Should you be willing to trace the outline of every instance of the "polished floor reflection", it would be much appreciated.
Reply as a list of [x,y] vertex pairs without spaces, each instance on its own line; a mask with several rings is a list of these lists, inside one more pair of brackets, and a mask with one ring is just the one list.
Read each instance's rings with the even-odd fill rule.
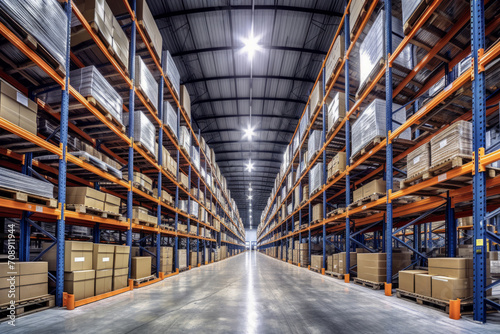
[[486,325],[477,324],[465,319],[458,321],[451,320],[443,313],[392,297],[385,297],[383,291],[375,291],[310,272],[306,269],[296,267],[254,252],[248,252],[221,262],[194,269],[156,284],[78,308],[73,311],[62,309],[52,309],[17,319],[17,328],[12,328],[5,323],[0,323],[0,333],[178,333],[381,333],[500,333],[500,314],[493,315]]

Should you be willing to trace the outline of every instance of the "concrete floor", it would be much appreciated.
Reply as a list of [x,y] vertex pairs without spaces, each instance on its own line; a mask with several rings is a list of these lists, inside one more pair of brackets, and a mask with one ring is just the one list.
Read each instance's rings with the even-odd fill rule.
[[17,319],[16,328],[0,323],[0,333],[188,333],[398,333],[500,333],[500,314],[489,316],[489,322],[485,325],[474,323],[466,318],[458,321],[450,320],[444,313],[393,297],[385,297],[383,291],[376,291],[311,272],[306,269],[290,265],[255,252],[242,254],[224,261],[195,269],[167,279],[159,283],[68,311],[62,308],[55,308]]

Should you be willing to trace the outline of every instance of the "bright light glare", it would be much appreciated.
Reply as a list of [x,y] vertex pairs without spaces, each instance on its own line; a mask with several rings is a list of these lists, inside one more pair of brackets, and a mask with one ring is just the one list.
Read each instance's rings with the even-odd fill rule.
[[249,212],[252,212],[252,209],[250,207]]
[[248,198],[250,200],[252,200],[253,196],[251,195],[249,195]]
[[250,141],[252,141],[252,137],[255,136],[256,136],[255,130],[255,126],[253,127],[249,124],[246,129],[243,129],[244,133],[243,139],[247,139],[246,138]]
[[247,165],[246,166],[246,171],[250,172],[251,173],[254,168],[254,164],[252,162],[250,158],[249,161]]
[[243,42],[244,46],[242,49],[242,51],[248,54],[249,60],[252,60],[254,55],[256,51],[260,51],[263,49],[262,48],[258,43],[260,39],[260,36],[253,36],[252,32],[248,38],[241,38],[242,43]]

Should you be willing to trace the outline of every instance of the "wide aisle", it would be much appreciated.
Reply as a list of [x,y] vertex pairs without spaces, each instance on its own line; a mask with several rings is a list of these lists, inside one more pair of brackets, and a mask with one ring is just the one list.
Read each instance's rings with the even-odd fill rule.
[[248,252],[221,262],[194,269],[156,284],[69,311],[65,309],[54,309],[19,318],[15,329],[4,323],[0,324],[0,333],[61,333],[65,332],[86,333],[289,333],[487,333],[499,333],[500,325],[491,321],[483,326],[464,319],[457,321],[449,320],[446,315],[396,298],[385,297],[382,291],[374,291],[329,277],[325,277],[298,267],[289,265],[256,252]]

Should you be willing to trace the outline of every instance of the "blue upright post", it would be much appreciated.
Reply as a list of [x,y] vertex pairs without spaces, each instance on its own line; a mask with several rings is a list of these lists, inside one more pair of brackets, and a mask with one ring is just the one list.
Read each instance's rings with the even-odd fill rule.
[[392,91],[392,66],[390,63],[389,59],[392,52],[392,0],[384,0],[385,6],[385,38],[386,72],[385,82],[386,90],[386,134],[387,138],[386,151],[386,190],[387,198],[386,221],[386,244],[386,282],[392,289],[392,233],[393,219],[392,204],[390,198],[392,192],[393,182],[393,156],[392,143],[389,138],[392,131]]
[[[163,154],[163,102],[164,82],[163,77],[160,77],[159,85],[158,108],[158,116],[160,120],[160,125],[158,139],[158,153],[157,151],[159,169],[158,172],[157,191],[157,195],[160,200],[157,205],[157,222],[159,227],[162,223],[161,213],[162,205],[161,207],[162,191],[162,176]],[[158,232],[156,238],[157,239],[156,246],[156,258],[157,278],[160,274],[161,244],[161,234],[162,233]],[[161,60],[161,66],[163,69],[163,63],[165,60],[162,53]]]
[[[133,195],[132,186],[134,162],[134,151],[133,146],[134,138],[134,113],[135,97],[134,88],[135,82],[134,78],[135,74],[135,62],[136,40],[136,20],[132,20],[131,25],[131,40],[129,66],[130,79],[132,83],[132,86],[129,91],[129,136],[131,140],[131,144],[128,151],[128,174],[129,188],[127,194],[127,218],[129,222],[129,228],[127,231],[126,242],[132,252],[132,228],[133,206]],[[131,7],[135,16],[136,8],[136,0],[131,0]],[[130,278],[131,262],[131,256],[129,256],[129,276]]]
[[[199,198],[200,192],[200,185],[201,171],[198,176],[197,185],[198,186],[197,193],[197,199],[199,202],[200,196]],[[196,239],[197,247],[197,262],[201,262],[198,260],[200,259],[199,254],[199,238]],[[199,209],[198,211],[197,230],[196,232],[198,237],[199,237]],[[200,146],[199,149],[199,153],[200,159],[201,161],[201,155],[202,151]],[[201,134],[199,129],[198,132],[198,138],[201,138]],[[201,167],[201,162],[200,165]]]
[[[174,263],[176,271],[180,270],[179,269],[178,243],[178,237],[176,233],[175,239],[174,252]],[[179,180],[179,167],[180,169],[179,163],[179,159],[180,153],[179,155],[179,150],[176,150],[177,165],[176,172],[176,180]],[[176,186],[175,199],[175,208],[179,208],[179,186]],[[180,110],[177,110],[178,115],[177,120],[177,134],[180,134]],[[177,211],[176,210],[175,217],[175,232],[177,233],[178,231],[178,223],[179,215]]]
[[[347,276],[346,280],[347,282],[350,277],[350,219],[348,215],[346,217],[346,224],[345,249],[346,255],[345,259],[346,271]],[[349,91],[350,86],[349,69],[349,60],[346,56],[344,60],[345,84],[345,110],[347,114],[350,110]],[[349,118],[347,116],[345,124],[346,158],[346,169],[349,169],[350,165],[351,146],[350,139],[351,134],[350,133],[351,130]],[[347,51],[350,46],[350,32],[349,30],[350,8],[346,13],[344,21],[344,28],[345,50]],[[347,171],[345,185],[346,193],[346,208],[351,204],[351,192],[350,175]]]
[[65,209],[66,187],[66,162],[68,130],[69,100],[69,84],[70,62],[70,39],[71,7],[71,0],[68,0],[65,6],[67,24],[66,55],[65,53],[66,69],[65,84],[62,90],[61,112],[60,121],[60,146],[62,150],[62,155],[59,161],[58,188],[58,203],[61,214],[58,218],[56,231],[57,235],[57,251],[56,274],[56,302],[57,306],[63,306],[64,277],[64,263],[65,241]]
[[474,283],[473,287],[474,297],[474,320],[485,323],[486,319],[485,297],[486,275],[485,223],[484,219],[486,211],[486,196],[485,175],[484,170],[479,169],[479,159],[484,152],[485,144],[485,129],[486,125],[485,112],[486,105],[485,90],[485,76],[484,69],[479,67],[479,53],[484,51],[485,43],[484,1],[480,0],[471,0],[471,40],[473,63],[473,75],[472,89],[473,97],[472,101],[473,107],[473,153],[476,158],[474,165],[473,186],[474,252]]
[[[190,224],[191,204],[191,195],[190,197],[191,191],[191,166],[189,163],[188,170],[188,202],[187,209],[188,213],[187,222],[187,232],[189,235],[190,229]],[[190,260],[190,239],[188,236],[187,238],[186,244],[187,246],[186,254],[187,258],[187,262],[186,262],[188,267],[191,265]]]
[[[311,263],[311,230],[309,227],[308,232],[308,260],[309,266]],[[310,228],[311,224],[312,212],[311,202],[309,202],[308,207],[309,211],[308,220],[308,225]],[[309,184],[310,182],[310,177],[309,179]],[[309,185],[310,187],[310,184]]]
[[449,196],[449,191],[447,196],[446,211],[446,218],[445,216],[446,224],[446,249],[448,257],[456,257],[457,237],[457,230],[456,221],[454,213],[454,209],[451,198]]
[[[323,273],[326,269],[326,226],[324,223],[322,226],[322,241],[323,245],[322,268]],[[327,109],[325,103],[322,103],[322,141],[324,146],[326,142],[326,125],[327,121],[326,116]],[[327,181],[327,176],[326,149],[324,149],[322,153],[323,165],[323,177],[322,184],[325,185]],[[323,219],[326,219],[326,189],[322,194],[322,215]],[[322,79],[321,83],[324,98],[326,95],[326,86],[325,71],[326,70],[322,69]]]
[[[22,216],[20,223],[20,236],[19,259],[23,262],[30,261],[30,235],[31,227],[28,217],[28,213],[25,211],[23,211]],[[33,153],[29,152],[31,153],[26,153],[24,159],[24,163],[22,167],[22,173],[29,176],[33,174],[31,172]]]

